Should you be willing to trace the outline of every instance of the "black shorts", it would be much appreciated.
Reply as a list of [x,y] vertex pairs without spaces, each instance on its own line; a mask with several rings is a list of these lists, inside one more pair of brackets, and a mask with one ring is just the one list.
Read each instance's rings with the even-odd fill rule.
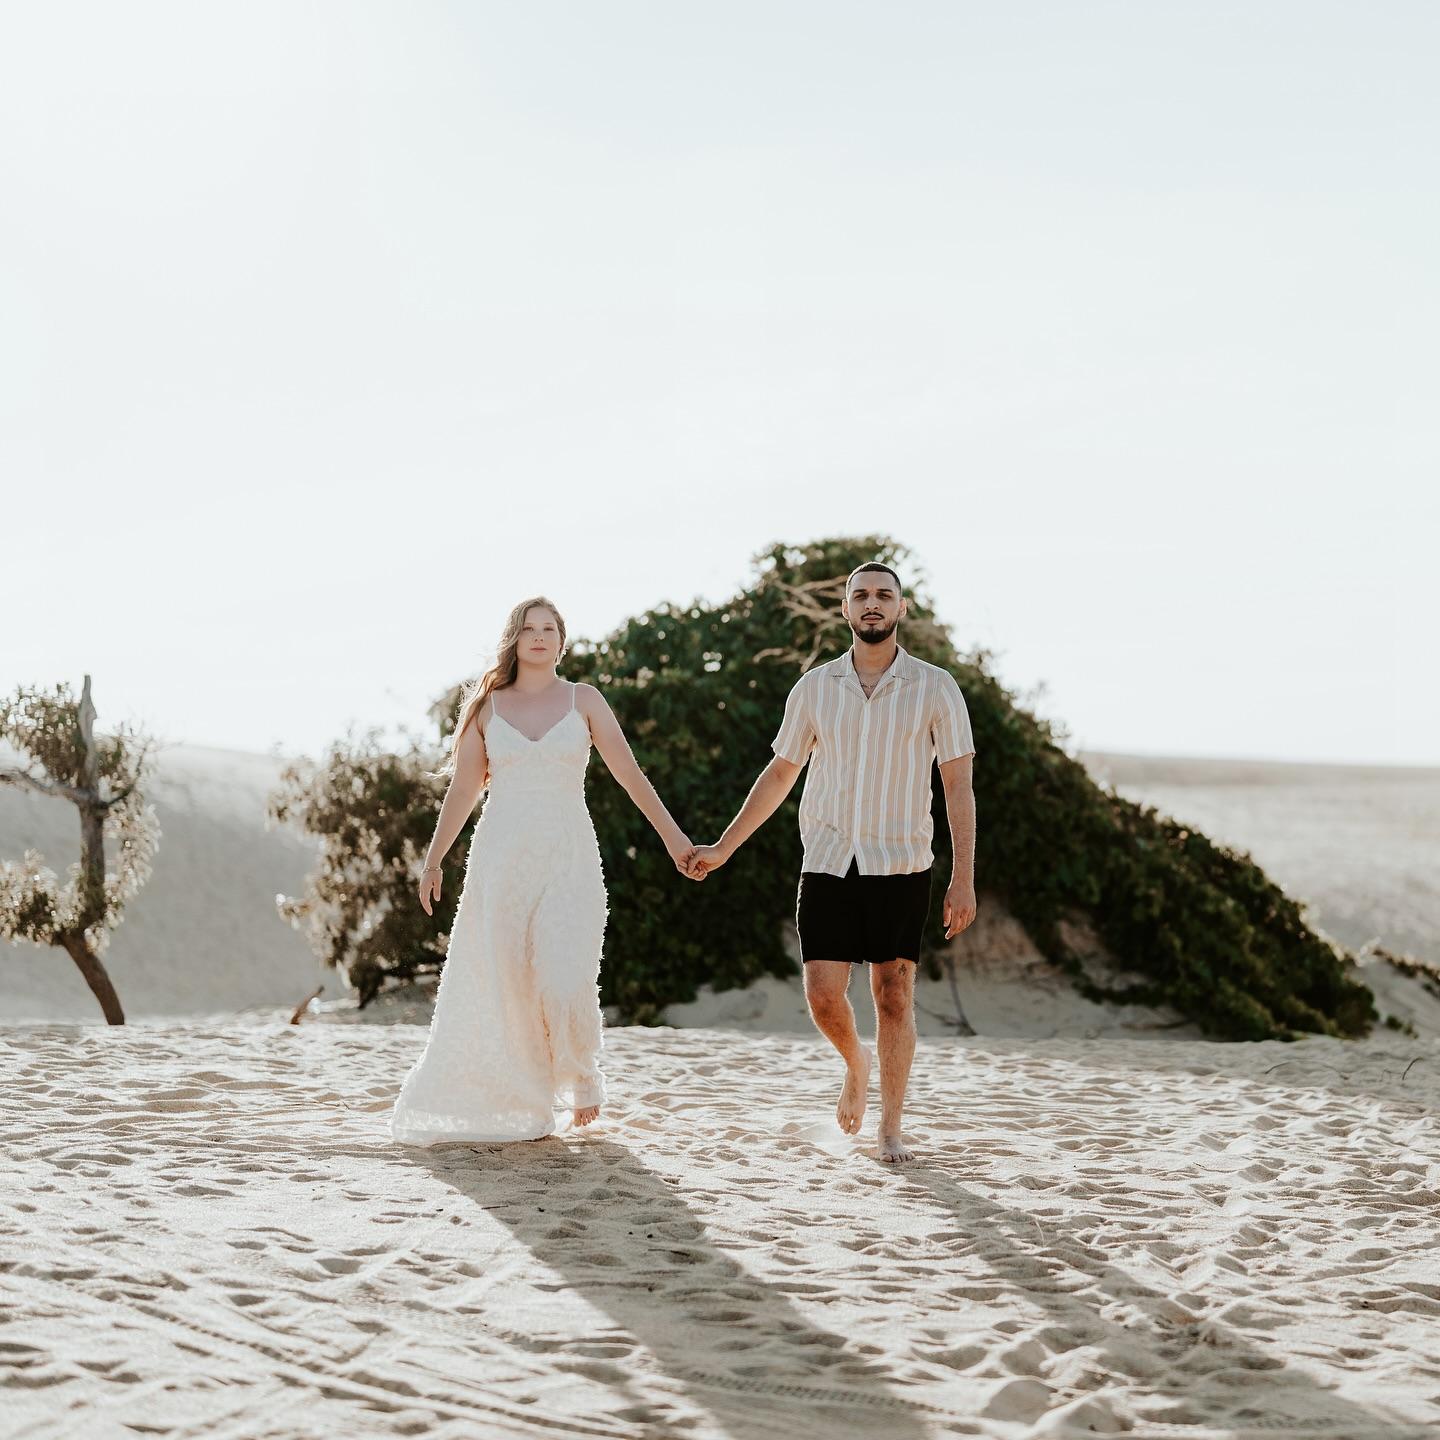
[[918,961],[922,934],[930,903],[932,869],[895,875],[861,875],[854,859],[844,878],[817,872],[802,872],[797,897],[796,919],[803,961],[884,962],[900,958]]

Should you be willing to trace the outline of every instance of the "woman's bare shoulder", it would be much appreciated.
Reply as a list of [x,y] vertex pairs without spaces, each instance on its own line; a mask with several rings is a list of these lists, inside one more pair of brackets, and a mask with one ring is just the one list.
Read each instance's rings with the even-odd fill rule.
[[602,690],[595,685],[585,682],[574,682],[575,688],[574,706],[591,723],[613,721],[613,714]]
[[487,695],[480,705],[473,712],[466,727],[466,738],[472,732],[479,736],[483,742],[485,728],[489,719],[494,712],[493,695]]

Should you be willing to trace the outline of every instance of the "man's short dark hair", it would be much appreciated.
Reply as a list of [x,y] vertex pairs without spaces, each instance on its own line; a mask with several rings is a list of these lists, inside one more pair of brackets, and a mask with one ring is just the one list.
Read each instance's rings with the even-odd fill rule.
[[851,584],[856,575],[864,572],[873,571],[883,572],[891,576],[895,583],[897,594],[903,595],[903,587],[899,577],[893,569],[882,562],[872,561],[856,567],[847,578],[845,589],[847,596]]

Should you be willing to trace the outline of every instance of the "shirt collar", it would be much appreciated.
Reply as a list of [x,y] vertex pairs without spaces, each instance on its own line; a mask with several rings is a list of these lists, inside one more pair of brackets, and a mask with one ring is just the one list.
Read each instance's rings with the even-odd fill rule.
[[[898,681],[907,681],[916,678],[918,671],[918,665],[905,649],[897,643],[897,652],[894,660],[886,675],[882,677],[882,681],[892,674]],[[853,659],[854,649],[853,643],[837,661],[837,667],[834,673],[836,678],[843,679],[853,677],[858,681]]]

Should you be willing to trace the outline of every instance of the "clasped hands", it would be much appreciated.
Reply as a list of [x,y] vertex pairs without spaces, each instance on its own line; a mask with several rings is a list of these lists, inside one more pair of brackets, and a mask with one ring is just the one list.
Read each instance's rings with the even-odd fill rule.
[[677,870],[688,878],[701,882],[708,872],[718,868],[729,858],[718,845],[695,845],[687,840],[668,850]]

